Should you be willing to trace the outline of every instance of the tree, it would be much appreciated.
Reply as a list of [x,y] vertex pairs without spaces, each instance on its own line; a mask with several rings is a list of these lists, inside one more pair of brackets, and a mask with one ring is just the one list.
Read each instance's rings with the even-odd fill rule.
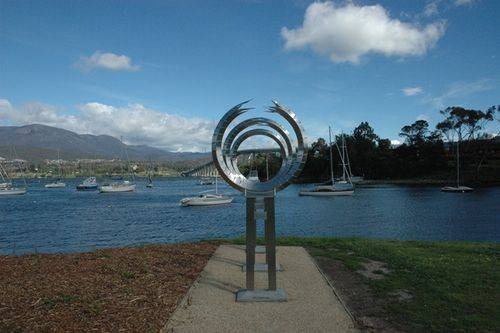
[[446,116],[445,120],[437,124],[436,129],[446,135],[448,140],[452,139],[456,133],[458,141],[474,139],[479,135],[479,131],[483,129],[486,122],[492,121],[494,119],[494,115],[498,107],[491,107],[485,112],[479,110],[467,109],[457,106],[453,106],[440,111],[442,115]]
[[373,128],[370,126],[368,122],[363,122],[355,128],[353,132],[353,136],[355,140],[364,140],[369,141],[373,143],[374,141],[378,139],[378,137],[374,132]]
[[427,138],[428,129],[429,125],[426,120],[418,120],[410,125],[405,126],[401,129],[400,136],[405,137],[405,141],[410,145],[417,145],[421,144],[425,142]]

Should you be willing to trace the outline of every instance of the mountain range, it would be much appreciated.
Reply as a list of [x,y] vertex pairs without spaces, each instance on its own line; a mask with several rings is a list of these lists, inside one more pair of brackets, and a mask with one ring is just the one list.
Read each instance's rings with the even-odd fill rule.
[[77,134],[69,130],[38,124],[19,126],[0,126],[0,156],[8,159],[14,156],[20,158],[32,161],[47,159],[56,159],[59,151],[61,159],[72,160],[80,158],[107,159],[119,158],[123,159],[127,157],[132,160],[149,160],[170,161],[191,160],[208,157],[209,153],[177,152],[172,152],[144,145],[126,145],[116,138],[108,135]]

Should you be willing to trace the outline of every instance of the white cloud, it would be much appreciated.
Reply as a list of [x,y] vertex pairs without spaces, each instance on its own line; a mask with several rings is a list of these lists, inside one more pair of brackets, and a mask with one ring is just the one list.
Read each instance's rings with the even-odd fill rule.
[[439,109],[452,105],[460,104],[465,97],[476,94],[476,93],[493,89],[493,86],[491,80],[485,79],[472,82],[465,82],[461,81],[451,84],[441,95],[437,96],[429,96],[425,97],[423,101],[430,104]]
[[390,139],[391,145],[396,146],[398,146],[402,144],[403,143],[399,140],[395,139],[391,140]]
[[332,2],[314,2],[307,8],[302,26],[295,29],[282,28],[281,35],[285,41],[285,49],[289,50],[296,49],[303,49],[309,47],[318,54],[327,56],[334,62],[345,62],[358,63],[363,55],[374,53],[389,56],[405,56],[425,54],[429,48],[433,47],[444,34],[445,26],[444,22],[435,22],[422,27],[415,24],[405,23],[397,19],[390,18],[389,14],[381,5],[365,6],[358,6],[350,2],[342,6],[336,5]]
[[205,148],[209,147],[215,124],[211,121],[199,118],[189,118],[170,114],[147,108],[140,104],[130,104],[120,107],[96,103],[88,103],[78,106],[76,114],[68,114],[52,106],[33,102],[15,108],[7,99],[0,99],[0,122],[4,122],[19,125],[38,123],[70,130],[81,134],[86,133],[97,135],[107,134],[118,138],[123,136],[125,142],[132,144],[144,144],[162,148],[172,151],[201,151]]
[[135,71],[139,69],[139,66],[133,64],[131,58],[125,55],[119,55],[112,53],[104,53],[100,51],[96,51],[89,57],[81,57],[79,61],[74,65],[83,71],[87,72],[96,69],[102,69],[116,71]]
[[427,4],[424,9],[424,14],[426,17],[430,17],[438,14],[438,6],[436,1],[434,1]]
[[415,87],[407,87],[402,89],[403,94],[406,96],[414,96],[419,94],[423,91],[421,87],[417,86]]

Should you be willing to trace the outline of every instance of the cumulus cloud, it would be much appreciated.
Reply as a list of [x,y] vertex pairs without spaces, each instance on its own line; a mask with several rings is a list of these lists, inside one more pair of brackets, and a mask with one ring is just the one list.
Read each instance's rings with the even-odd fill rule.
[[37,123],[67,129],[81,134],[86,133],[97,135],[110,135],[118,138],[122,136],[127,143],[134,144],[145,144],[165,149],[171,151],[201,151],[209,146],[215,125],[212,121],[199,118],[187,118],[150,109],[140,104],[129,104],[125,106],[114,106],[93,102],[78,106],[76,114],[69,114],[53,106],[35,102],[25,104],[19,107],[15,107],[7,99],[0,99],[0,122],[20,125]]
[[419,94],[422,93],[422,88],[418,86],[414,87],[407,87],[402,89],[402,91],[405,96],[414,96]]
[[139,69],[139,66],[133,64],[131,58],[125,55],[119,55],[112,53],[104,53],[100,51],[96,51],[89,57],[82,56],[79,61],[74,65],[86,73],[95,69],[102,69],[114,71],[135,71]]
[[328,57],[334,62],[343,62],[358,63],[363,55],[374,53],[389,56],[411,56],[425,54],[429,48],[433,47],[445,32],[445,22],[435,22],[422,27],[415,24],[405,23],[390,17],[388,12],[381,5],[359,6],[349,2],[342,6],[329,2],[315,2],[308,6],[302,26],[294,29],[283,27],[281,31],[281,35],[285,41],[285,50],[310,48],[317,53]]

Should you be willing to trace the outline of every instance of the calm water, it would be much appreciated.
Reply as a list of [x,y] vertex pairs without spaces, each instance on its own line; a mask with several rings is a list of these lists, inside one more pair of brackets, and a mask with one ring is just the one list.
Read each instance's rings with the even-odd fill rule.
[[[244,197],[226,185],[220,186],[222,191],[236,196],[231,206],[182,208],[178,203],[182,197],[195,194],[208,188],[198,185],[195,179],[174,178],[155,182],[155,189],[145,189],[145,182],[138,182],[138,191],[134,193],[112,194],[100,194],[96,192],[77,192],[75,188],[77,181],[67,181],[67,189],[44,189],[44,181],[32,181],[27,195],[0,198],[0,254],[35,252],[70,252],[91,250],[97,248],[149,243],[175,242],[238,236],[244,233]],[[277,234],[282,235],[311,236],[352,236],[409,240],[462,240],[500,242],[500,188],[477,189],[474,193],[458,195],[440,192],[438,187],[417,187],[385,186],[357,189],[354,197],[318,198],[297,196],[299,186],[293,185],[277,195]]]

